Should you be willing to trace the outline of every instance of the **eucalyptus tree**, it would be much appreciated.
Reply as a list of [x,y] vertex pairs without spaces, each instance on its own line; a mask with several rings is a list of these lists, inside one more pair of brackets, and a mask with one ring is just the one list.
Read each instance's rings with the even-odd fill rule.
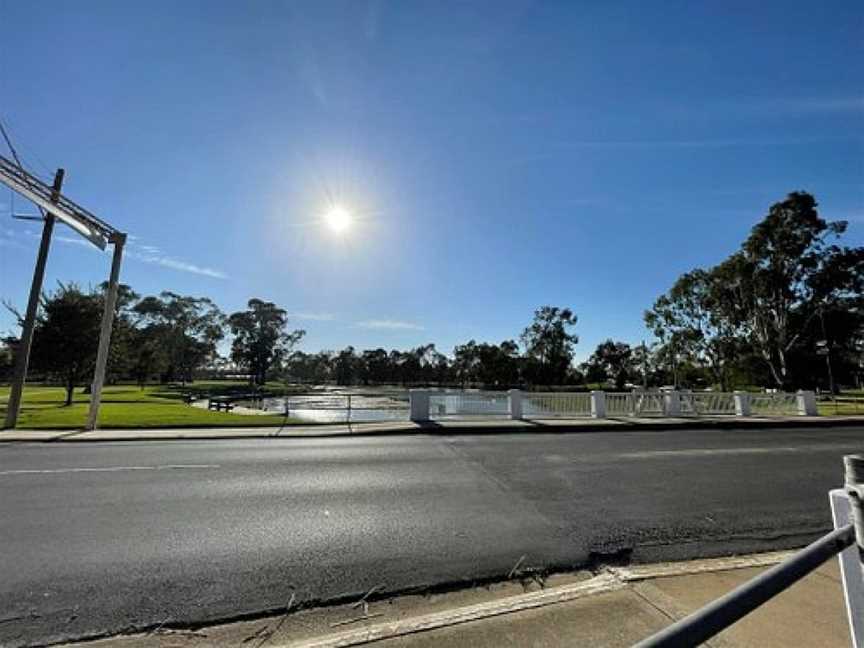
[[102,308],[101,295],[94,291],[85,292],[75,284],[61,284],[57,290],[42,297],[40,311],[36,322],[31,360],[34,369],[56,378],[63,384],[65,391],[65,405],[72,405],[74,387],[85,383],[92,374],[97,349]]
[[288,357],[285,363],[285,375],[287,379],[294,380],[304,383],[323,383],[329,381],[334,374],[335,354],[328,351],[322,351],[313,354],[300,351],[293,351]]
[[[251,382],[257,385],[264,385],[268,372],[273,365],[279,364],[305,334],[304,330],[289,331],[287,312],[273,303],[254,298],[248,301],[246,310],[232,313],[228,318],[227,322],[233,336],[231,355],[232,360],[249,371]],[[349,347],[352,354],[354,349]]]
[[834,242],[848,229],[845,221],[828,222],[819,216],[815,199],[809,193],[793,192],[783,201],[773,204],[767,216],[753,228],[740,251],[721,264],[715,271],[728,292],[728,297],[717,304],[726,318],[742,327],[754,348],[766,364],[776,385],[791,386],[788,354],[815,324],[815,319],[829,307],[859,296],[864,285],[864,248],[841,247]]
[[432,383],[441,383],[447,380],[449,372],[449,362],[446,356],[437,350],[434,343],[429,343],[415,348],[409,352],[413,357],[414,361],[412,365],[415,369],[416,373],[411,380],[413,382]]
[[[775,386],[792,387],[794,382],[792,356],[813,355],[815,350],[803,348],[828,321],[845,322],[844,327],[853,326],[840,313],[850,312],[864,290],[864,248],[842,247],[836,243],[846,230],[848,223],[841,221],[829,222],[819,216],[815,199],[809,193],[795,192],[770,207],[768,214],[754,226],[739,250],[715,267],[706,270],[698,269],[682,275],[669,292],[659,298],[644,316],[645,322],[674,359],[681,353],[700,359],[711,371],[715,381],[726,387],[732,360],[744,361],[751,351],[762,360]],[[797,381],[806,380],[807,368],[798,371]]]
[[617,389],[623,389],[627,382],[637,377],[638,371],[633,348],[629,344],[608,339],[599,344],[583,367],[587,375],[599,382],[613,381]]
[[574,347],[578,342],[578,336],[571,330],[577,324],[577,317],[571,309],[548,306],[543,306],[535,311],[532,323],[524,329],[521,338],[532,382],[545,385],[562,384],[566,381],[573,357]]
[[191,381],[194,376],[194,371],[216,356],[218,343],[224,336],[225,316],[211,299],[180,295],[166,290],[156,296],[148,296],[138,301],[131,310],[137,317],[137,324],[146,339],[157,341],[165,357],[165,365],[160,372],[162,381]]
[[666,353],[672,364],[673,378],[677,384],[677,372],[678,358],[687,358],[705,367],[710,373],[714,382],[724,390],[728,388],[729,365],[733,362],[739,349],[741,333],[740,317],[732,312],[725,303],[732,298],[725,278],[718,269],[706,270],[698,268],[680,276],[671,289],[656,300],[651,309],[644,313],[645,324],[666,348]]
[[17,339],[10,337],[0,338],[0,381],[7,382],[11,379],[14,362],[14,347],[17,343]]
[[488,343],[478,343],[472,339],[466,343],[455,347],[453,369],[456,378],[461,384],[472,383],[478,383],[489,386],[508,386],[517,384],[519,380],[519,365],[520,361],[518,345],[512,340],[505,340],[499,345]]
[[361,360],[357,355],[353,346],[348,346],[337,354],[334,359],[333,364],[335,375],[336,384],[346,386],[354,384],[362,374],[361,367]]
[[392,374],[388,353],[383,347],[371,350],[364,350],[360,357],[360,378],[363,383],[367,385],[371,383],[377,384],[381,384],[393,381]]

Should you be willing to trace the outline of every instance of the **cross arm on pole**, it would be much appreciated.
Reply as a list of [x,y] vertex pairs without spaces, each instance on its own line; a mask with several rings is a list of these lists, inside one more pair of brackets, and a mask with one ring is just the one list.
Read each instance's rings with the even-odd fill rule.
[[0,181],[43,209],[71,227],[98,247],[104,249],[113,236],[120,233],[116,229],[58,192],[54,192],[53,188],[5,157],[0,156]]

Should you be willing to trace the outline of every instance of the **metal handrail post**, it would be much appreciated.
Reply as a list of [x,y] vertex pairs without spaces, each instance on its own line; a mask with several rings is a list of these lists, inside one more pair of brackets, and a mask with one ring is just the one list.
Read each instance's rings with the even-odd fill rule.
[[845,489],[850,501],[852,513],[852,520],[856,533],[856,541],[862,561],[864,563],[864,455],[848,455],[844,457],[845,477]]
[[742,618],[793,584],[854,543],[854,529],[849,525],[820,538],[786,560],[690,615],[648,638],[636,644],[634,648],[682,648],[701,644]]
[[[838,555],[838,559],[846,608],[853,648],[864,648],[864,580],[861,573],[861,565],[857,546],[853,543]],[[835,489],[829,492],[833,522],[835,529],[851,526],[852,514],[850,500],[845,490],[841,489]]]
[[853,645],[857,648],[864,648],[864,599],[864,455],[844,455],[845,481],[845,490],[848,501],[851,520],[854,529],[857,548],[857,570],[850,568],[851,574],[844,574],[844,593],[846,597],[847,608],[850,618],[850,627],[853,637]]

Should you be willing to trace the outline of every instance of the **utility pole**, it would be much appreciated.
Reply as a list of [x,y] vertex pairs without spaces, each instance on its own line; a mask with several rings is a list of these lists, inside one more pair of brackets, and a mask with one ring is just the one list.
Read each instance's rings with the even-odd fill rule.
[[97,367],[91,398],[89,426],[95,426],[103,382],[117,293],[122,249],[126,239],[126,235],[61,194],[64,170],[58,170],[52,189],[37,177],[26,171],[18,161],[14,163],[0,155],[0,182],[35,204],[43,211],[45,222],[25,319],[20,347],[16,356],[16,364],[5,424],[6,429],[14,427],[17,421],[27,369],[37,310],[54,221],[58,219],[101,250],[105,250],[109,243],[114,245],[114,255],[100,334]]
[[[17,423],[26,376],[28,368],[38,306],[42,290],[45,269],[55,220],[55,215],[45,209],[43,227],[39,249],[22,330],[21,338],[15,354],[15,364],[5,420],[4,428],[14,428]],[[50,198],[52,203],[57,203],[59,199],[65,172],[62,168],[56,171]]]
[[114,233],[111,239],[114,247],[109,282],[105,296],[104,309],[101,324],[94,379],[91,387],[90,404],[86,429],[94,430],[98,423],[98,417],[107,362],[118,290],[119,275],[126,235],[122,233]]
[[820,306],[819,313],[824,343],[824,352],[821,354],[825,355],[829,385],[829,391],[833,398],[835,392],[835,388],[832,368],[830,358],[830,344],[827,337],[824,319],[824,309]]
[[643,390],[647,390],[647,383],[648,379],[647,374],[647,350],[646,345],[644,339],[642,342],[642,363],[643,385]]
[[670,341],[670,364],[672,371],[673,386],[676,390],[678,387],[678,373],[677,352],[675,347],[674,338],[674,334]]

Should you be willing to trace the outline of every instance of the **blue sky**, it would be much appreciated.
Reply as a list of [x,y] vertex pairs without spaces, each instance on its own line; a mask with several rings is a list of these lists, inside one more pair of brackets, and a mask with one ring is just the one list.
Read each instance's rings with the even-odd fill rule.
[[[686,269],[716,263],[733,251],[770,204],[794,189],[814,192],[826,218],[851,220],[848,243],[864,244],[864,8],[860,2],[377,2],[96,2],[34,3],[0,0],[0,113],[27,164],[42,175],[66,167],[66,194],[133,236],[121,278],[143,295],[165,290],[213,297],[226,312],[240,309],[251,296],[275,301],[293,314],[292,323],[309,331],[302,348],[405,347],[433,341],[445,352],[469,338],[494,341],[517,336],[541,304],[569,306],[579,315],[580,358],[606,337],[638,342],[646,336],[640,314]],[[23,307],[35,256],[37,223],[10,219],[9,192],[0,190],[0,297]],[[59,226],[46,279],[95,284],[107,276],[109,258],[76,242],[72,231]],[[350,231],[338,237],[315,221],[335,200],[360,217]],[[12,331],[12,318],[3,311],[0,332]]]

